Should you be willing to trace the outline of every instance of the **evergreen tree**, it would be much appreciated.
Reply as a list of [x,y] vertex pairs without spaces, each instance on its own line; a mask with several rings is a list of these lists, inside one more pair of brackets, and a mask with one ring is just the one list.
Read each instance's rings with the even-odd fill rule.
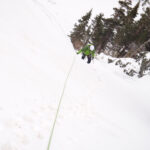
[[108,43],[113,41],[114,33],[114,28],[116,27],[117,23],[113,18],[104,18],[103,20],[104,24],[103,35],[101,42],[100,42],[98,47],[97,50],[99,53],[106,48],[106,47]]
[[102,15],[101,13],[95,17],[93,21],[92,19],[92,30],[91,41],[93,44],[95,48],[96,50],[98,46],[100,41],[102,41],[104,29],[103,19],[102,21],[103,17],[103,13]]
[[85,44],[85,43],[89,37],[90,35],[90,28],[88,24],[89,22],[90,16],[91,18],[92,10],[90,10],[90,11],[85,14],[87,15],[85,15],[80,19],[78,21],[78,25],[77,22],[74,26],[73,30],[70,34],[69,36],[71,39],[72,43],[76,42],[74,41],[79,41],[84,44]]
[[139,5],[140,5],[140,1],[135,5],[136,6],[132,8],[134,9],[130,9],[132,10],[128,13],[127,17],[128,23],[133,23],[134,20],[138,13]]
[[92,23],[92,42],[94,45],[97,52],[99,53],[106,48],[107,43],[111,41],[113,37],[114,33],[113,31],[115,26],[116,26],[117,23],[112,19],[114,18],[107,18],[107,19],[103,17],[103,14],[98,14],[100,15],[96,16]]
[[144,13],[141,14],[141,17],[139,21],[138,20],[138,25],[136,33],[136,39],[138,44],[142,44],[146,41],[150,39],[150,8],[148,7],[147,7],[144,12]]
[[132,4],[131,1],[129,1],[126,3],[121,1],[121,8],[123,8],[124,12],[124,18],[123,22],[118,25],[120,26],[116,28],[117,32],[117,35],[116,33],[114,40],[115,38],[115,43],[119,45],[120,47],[121,45],[121,54],[122,52],[121,56],[125,54],[125,50],[128,49],[129,45],[133,42],[135,41],[136,24],[136,22],[134,20],[137,15],[140,2],[138,2],[132,9],[130,5]]
[[127,13],[128,15],[132,8],[131,6],[132,4],[131,0],[123,0],[125,1],[121,0],[119,2],[119,8],[113,8],[114,10],[114,15],[113,13],[114,19],[117,23],[118,21],[118,25],[122,25],[125,24]]
[[143,1],[142,5],[145,6],[143,5],[149,4],[150,6],[150,0],[141,0]]

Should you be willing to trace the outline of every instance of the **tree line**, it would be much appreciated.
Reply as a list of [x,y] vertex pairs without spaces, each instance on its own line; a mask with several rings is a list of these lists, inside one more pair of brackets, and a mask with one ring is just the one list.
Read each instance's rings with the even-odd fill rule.
[[[97,53],[99,54],[103,52],[115,57],[133,57],[139,52],[138,49],[145,43],[149,43],[147,44],[146,44],[144,50],[143,49],[140,51],[150,51],[150,4],[149,0],[139,0],[133,7],[132,0],[120,0],[118,1],[119,5],[118,7],[113,8],[114,11],[110,18],[106,18],[103,13],[98,14],[95,18],[91,19],[92,13],[92,9],[79,19],[77,23],[76,22],[72,31],[71,31],[69,36],[73,45],[75,49],[79,49],[86,45],[88,43],[89,43],[93,44]],[[140,15],[139,13],[139,8],[141,7],[143,11]]]

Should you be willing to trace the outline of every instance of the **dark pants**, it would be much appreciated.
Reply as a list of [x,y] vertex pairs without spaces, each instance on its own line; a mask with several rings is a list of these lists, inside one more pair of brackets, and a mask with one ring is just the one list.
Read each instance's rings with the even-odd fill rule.
[[82,55],[82,59],[85,59],[86,56],[83,52]]
[[91,55],[89,55],[87,56],[88,60],[87,63],[89,64],[91,61]]
[[[88,60],[87,63],[89,64],[91,61],[91,55],[87,55]],[[82,59],[85,59],[86,55],[83,53],[82,55]]]

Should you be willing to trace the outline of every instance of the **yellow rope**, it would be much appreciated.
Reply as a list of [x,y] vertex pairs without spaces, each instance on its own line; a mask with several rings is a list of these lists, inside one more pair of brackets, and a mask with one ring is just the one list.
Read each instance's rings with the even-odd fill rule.
[[67,84],[67,82],[71,73],[71,71],[72,71],[75,60],[75,55],[74,58],[72,62],[71,66],[69,70],[65,81],[64,84],[60,99],[59,98],[59,102],[55,117],[53,125],[51,131],[48,144],[47,150],[50,150],[51,145],[52,141],[52,139],[55,127],[59,112],[62,101],[64,94]]

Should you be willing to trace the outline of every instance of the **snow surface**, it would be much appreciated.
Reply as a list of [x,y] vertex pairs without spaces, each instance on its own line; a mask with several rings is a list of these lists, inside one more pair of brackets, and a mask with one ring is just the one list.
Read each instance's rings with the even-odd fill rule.
[[[95,60],[89,65],[78,56],[75,55],[73,48],[67,35],[76,20],[88,10],[92,7],[97,10],[106,10],[107,5],[97,0],[82,1],[76,0],[77,1],[29,0],[0,0],[0,7],[0,84],[0,150],[46,150],[52,125],[66,76],[74,57],[76,57],[74,64],[65,93],[56,125],[52,142],[51,150],[145,150],[150,150],[150,145],[149,141],[150,137],[150,78],[146,76],[140,79],[128,77],[118,68],[105,63],[105,55],[98,60]],[[112,5],[115,5],[115,1],[112,1]]]

